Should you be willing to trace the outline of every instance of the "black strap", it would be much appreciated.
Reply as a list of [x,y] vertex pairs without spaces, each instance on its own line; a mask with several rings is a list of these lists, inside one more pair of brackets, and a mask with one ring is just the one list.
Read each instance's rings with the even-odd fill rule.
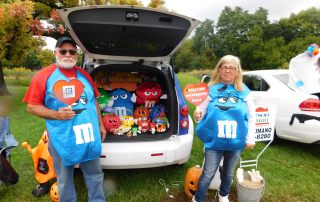
[[6,158],[1,155],[0,156],[0,180],[6,184],[16,184],[18,182],[19,176],[17,173],[9,163]]

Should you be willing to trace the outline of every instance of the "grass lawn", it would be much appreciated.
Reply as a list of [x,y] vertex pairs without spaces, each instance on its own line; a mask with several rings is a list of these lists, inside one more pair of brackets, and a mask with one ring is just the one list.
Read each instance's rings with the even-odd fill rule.
[[[259,169],[266,182],[265,190],[262,201],[303,201],[308,202],[315,201],[320,201],[320,196],[318,192],[320,189],[320,146],[303,144],[287,141],[280,141],[278,145],[273,145],[267,149],[260,158],[259,163]],[[203,154],[202,143],[195,137],[191,156],[188,162],[184,165],[176,165],[159,168],[124,170],[104,170],[105,176],[105,186],[108,196],[108,200],[112,202],[146,202],[191,201],[184,195],[184,179],[187,169],[197,164],[202,164]],[[10,186],[0,185],[0,202],[13,202],[50,201],[49,195],[39,198],[32,197],[31,191],[38,184],[34,178],[34,172],[31,157],[26,150],[20,146],[12,150],[11,161],[13,166],[20,175],[19,182],[15,185]],[[26,105],[21,102],[23,96],[27,87],[10,86],[9,90],[14,95],[13,108],[10,114],[11,124],[11,130],[19,142],[28,141],[33,147],[36,146],[45,127],[44,120],[31,115],[26,112]],[[80,170],[75,172],[75,182],[79,200],[80,202],[87,201],[86,191]],[[197,83],[198,80],[193,73],[181,73],[178,75],[183,86],[188,83]],[[243,159],[254,159],[266,144],[260,142],[253,151],[245,151],[242,156]],[[165,191],[165,187],[158,182],[162,178],[169,187],[169,194],[173,195],[174,199],[169,198]],[[236,185],[234,182],[232,194],[232,198],[236,199]],[[215,191],[209,191],[209,199],[214,198]],[[192,112],[194,107],[190,105],[190,111]],[[171,184],[176,184],[180,186],[171,186]]]

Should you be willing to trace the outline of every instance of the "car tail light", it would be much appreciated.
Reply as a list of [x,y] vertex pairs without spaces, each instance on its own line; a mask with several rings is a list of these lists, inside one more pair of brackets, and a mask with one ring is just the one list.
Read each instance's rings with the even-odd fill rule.
[[308,99],[302,102],[299,106],[300,110],[305,111],[320,111],[320,100],[318,99],[311,98],[309,99]]
[[188,119],[182,119],[180,122],[180,124],[181,128],[185,129],[189,127],[189,123]]
[[187,105],[185,105],[181,108],[180,112],[182,116],[187,116],[189,112],[189,109]]
[[163,153],[155,153],[151,154],[152,157],[157,156],[163,156]]

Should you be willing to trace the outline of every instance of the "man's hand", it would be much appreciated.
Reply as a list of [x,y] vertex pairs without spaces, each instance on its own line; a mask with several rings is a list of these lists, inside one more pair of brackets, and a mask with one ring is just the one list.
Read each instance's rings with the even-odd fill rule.
[[73,118],[75,116],[75,112],[71,110],[73,109],[72,108],[68,106],[68,107],[61,108],[57,111],[56,118],[58,120],[67,120]]
[[56,120],[65,120],[73,118],[75,116],[75,112],[72,111],[71,106],[62,108],[61,107],[58,111],[54,110],[48,108],[43,105],[38,105],[28,104],[27,106],[27,110],[28,112],[45,119]]
[[100,128],[101,138],[101,142],[103,142],[105,140],[107,132],[103,124],[100,124]]

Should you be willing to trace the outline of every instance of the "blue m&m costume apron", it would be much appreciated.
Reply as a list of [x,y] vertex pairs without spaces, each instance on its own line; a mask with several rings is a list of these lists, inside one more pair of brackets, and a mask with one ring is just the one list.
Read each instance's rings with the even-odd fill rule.
[[[46,120],[46,125],[50,138],[50,142],[57,152],[63,161],[65,166],[73,166],[79,163],[99,158],[101,151],[101,144],[99,123],[97,113],[94,92],[90,83],[77,69],[77,79],[85,86],[81,96],[77,102],[72,105],[72,109],[78,111],[72,119],[66,120]],[[63,107],[67,107],[68,105],[60,101],[54,96],[53,87],[56,82],[60,80],[70,81],[66,76],[61,73],[58,67],[57,67],[47,80],[47,88],[45,100],[45,106],[51,109],[56,110]]]
[[203,118],[198,124],[196,130],[197,135],[204,143],[206,149],[239,151],[243,149],[246,143],[246,137],[248,130],[248,107],[246,101],[243,99],[249,94],[250,90],[243,84],[243,90],[240,92],[235,89],[232,85],[227,85],[220,83],[219,84],[213,85],[209,87],[209,96],[213,99],[209,102],[206,115]]

